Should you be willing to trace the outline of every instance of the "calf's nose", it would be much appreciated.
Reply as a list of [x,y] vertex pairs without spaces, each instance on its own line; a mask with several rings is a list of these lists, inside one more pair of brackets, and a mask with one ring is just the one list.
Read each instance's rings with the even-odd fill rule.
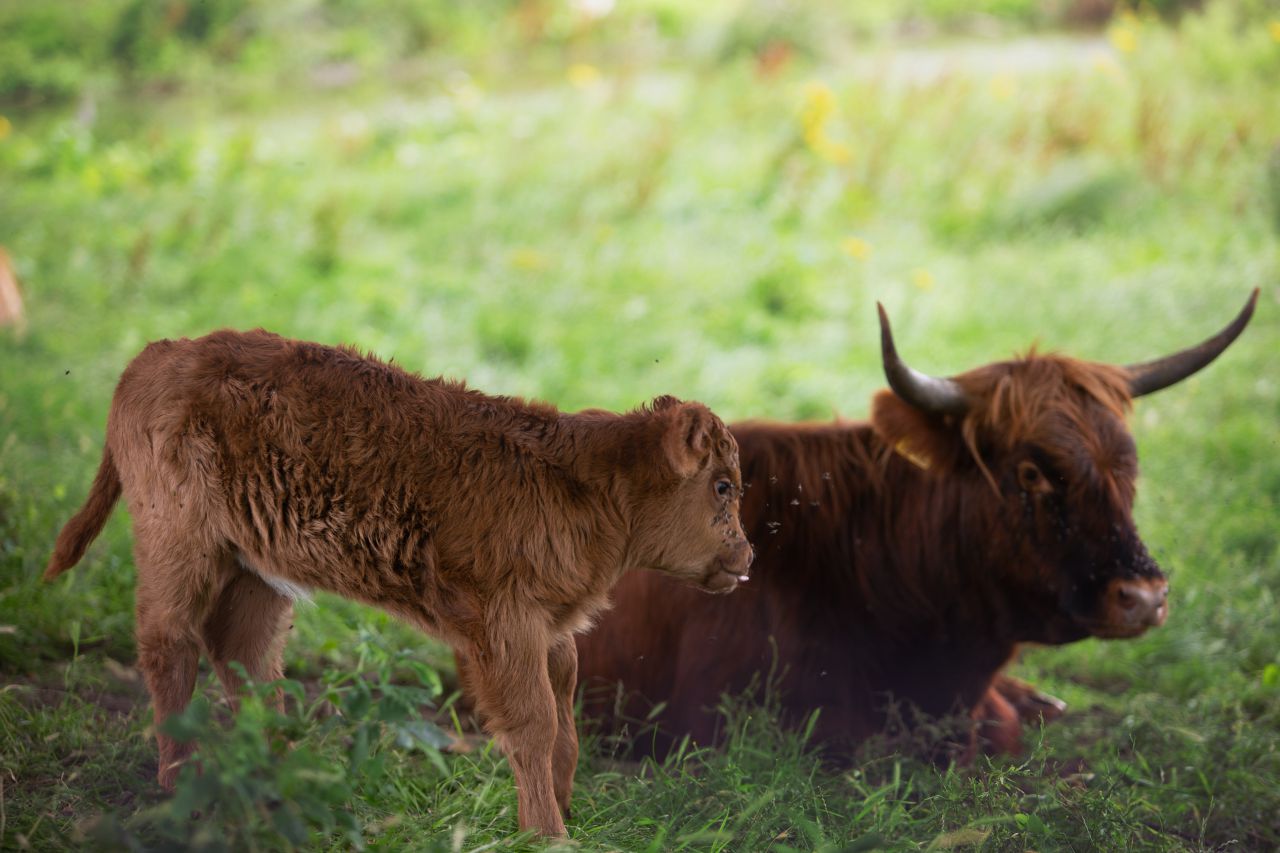
[[745,538],[728,543],[728,551],[723,551],[720,559],[722,570],[736,576],[738,580],[744,582],[749,580],[748,570],[754,559],[754,550]]

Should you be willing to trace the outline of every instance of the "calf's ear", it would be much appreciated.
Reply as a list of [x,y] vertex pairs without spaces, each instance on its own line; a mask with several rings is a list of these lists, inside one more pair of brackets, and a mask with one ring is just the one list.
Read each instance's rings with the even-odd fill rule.
[[672,471],[678,476],[686,479],[695,475],[707,464],[711,453],[715,419],[709,409],[698,403],[681,403],[664,411],[665,427],[661,443],[664,456]]
[[959,429],[952,416],[941,417],[921,411],[886,389],[876,394],[872,406],[872,426],[882,440],[897,453],[923,469],[954,470],[965,451],[964,443]]

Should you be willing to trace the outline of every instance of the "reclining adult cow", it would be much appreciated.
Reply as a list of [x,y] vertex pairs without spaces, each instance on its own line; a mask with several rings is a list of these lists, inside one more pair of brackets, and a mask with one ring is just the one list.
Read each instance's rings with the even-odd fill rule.
[[427,380],[348,349],[288,340],[260,331],[151,343],[124,371],[113,399],[102,462],[85,505],[59,536],[45,576],[50,579],[77,563],[123,493],[132,517],[135,542],[139,665],[152,697],[159,750],[159,782],[170,788],[192,747],[168,737],[161,725],[190,702],[202,650],[231,694],[239,685],[230,663],[239,662],[255,680],[279,679],[293,596],[302,588],[322,589],[375,605],[448,642],[470,660],[478,706],[504,745],[518,785],[520,827],[562,836],[579,748],[573,714],[576,654],[572,638],[606,605],[609,588],[627,568],[655,568],[716,593],[731,591],[744,577],[752,557],[737,516],[741,485],[735,440],[706,407],[665,397],[624,416],[596,410],[564,415],[548,405],[482,394],[453,381]]
[[1166,358],[1125,368],[1036,353],[941,380],[918,373],[899,359],[884,310],[880,314],[884,370],[891,388],[874,396],[871,421],[791,424],[757,421],[734,424],[746,489],[743,523],[758,552],[751,585],[731,598],[709,599],[651,575],[629,575],[615,588],[616,607],[579,641],[579,682],[585,686],[585,716],[605,720],[616,731],[619,718],[643,721],[657,702],[657,740],[639,740],[638,750],[664,749],[686,733],[704,744],[717,738],[717,697],[746,690],[761,673],[774,670],[784,718],[792,725],[821,708],[813,737],[839,757],[885,726],[889,698],[932,715],[971,714],[977,724],[960,735],[961,750],[1017,751],[1024,719],[1059,709],[1026,685],[999,675],[1021,643],[1066,644],[1088,637],[1129,639],[1165,622],[1167,580],[1139,537],[1132,515],[1137,469],[1135,446],[1124,420],[1133,399],[1169,386],[1205,367],[1242,332],[1256,304],[1256,290],[1238,317],[1213,339]]

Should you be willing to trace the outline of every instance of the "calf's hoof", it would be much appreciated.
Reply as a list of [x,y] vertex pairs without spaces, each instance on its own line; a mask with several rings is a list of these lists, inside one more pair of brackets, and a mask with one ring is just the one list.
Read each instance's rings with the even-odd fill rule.
[[157,774],[157,782],[166,793],[173,793],[182,766],[182,762],[174,762],[167,765],[162,765]]

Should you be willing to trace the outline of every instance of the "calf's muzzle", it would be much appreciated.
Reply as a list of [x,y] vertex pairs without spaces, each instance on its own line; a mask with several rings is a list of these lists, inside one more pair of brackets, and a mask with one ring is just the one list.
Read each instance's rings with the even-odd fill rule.
[[731,592],[740,583],[749,580],[748,570],[754,559],[754,550],[746,539],[742,538],[737,540],[730,545],[728,551],[717,556],[709,573],[701,584],[706,591],[717,593]]

